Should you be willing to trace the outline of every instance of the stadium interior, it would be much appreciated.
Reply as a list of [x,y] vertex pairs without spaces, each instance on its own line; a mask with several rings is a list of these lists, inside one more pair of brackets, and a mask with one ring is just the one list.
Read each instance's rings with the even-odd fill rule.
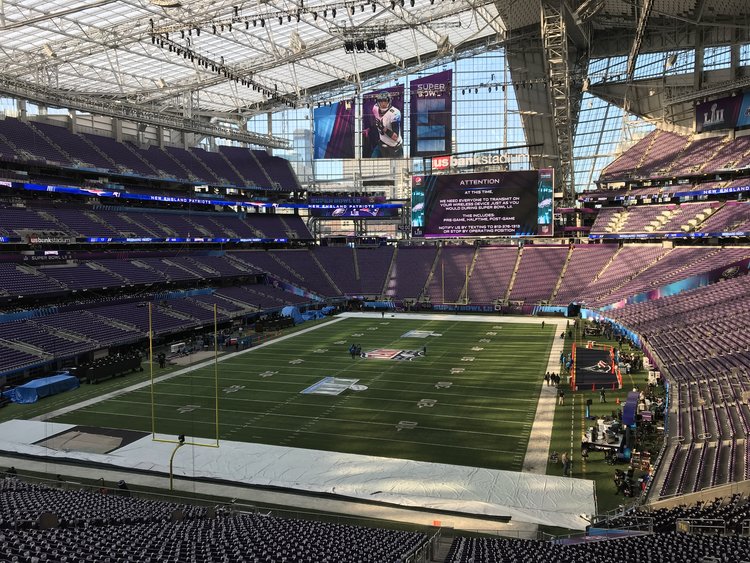
[[625,562],[642,561],[750,562],[750,4],[745,0],[328,0],[291,1],[163,0],[3,0],[0,11],[0,561],[24,563],[131,561],[365,563]]

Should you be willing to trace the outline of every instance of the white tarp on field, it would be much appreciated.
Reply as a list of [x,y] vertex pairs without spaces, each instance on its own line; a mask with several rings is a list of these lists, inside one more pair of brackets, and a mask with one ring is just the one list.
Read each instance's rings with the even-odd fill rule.
[[[485,516],[506,516],[518,521],[583,530],[588,523],[585,517],[595,513],[594,481],[434,463],[256,444],[222,441],[218,449],[186,445],[174,456],[175,475],[217,479],[242,483],[337,495],[404,506]],[[33,421],[14,420],[0,424],[0,450],[59,459],[74,459],[110,465],[124,469],[148,470],[167,474],[169,459],[175,444],[154,441],[148,436],[107,454],[55,451],[33,443],[69,429],[72,425]]]

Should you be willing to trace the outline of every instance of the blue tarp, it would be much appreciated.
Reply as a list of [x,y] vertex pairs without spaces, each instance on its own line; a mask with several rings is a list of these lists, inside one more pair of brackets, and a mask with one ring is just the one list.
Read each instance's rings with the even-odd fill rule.
[[320,311],[318,311],[312,310],[314,311],[310,311],[303,313],[302,314],[302,318],[306,321],[310,320],[314,320],[324,318],[325,315]]
[[301,323],[305,320],[297,307],[291,306],[286,306],[282,309],[281,314],[282,316],[291,317],[296,325]]
[[79,387],[79,381],[77,377],[69,375],[66,371],[66,373],[44,378],[34,380],[3,393],[7,397],[12,401],[16,403],[27,404],[34,403],[39,399],[48,396],[64,392]]
[[392,301],[367,301],[363,303],[365,308],[370,309],[395,309],[395,303]]
[[325,315],[330,315],[334,313],[336,309],[334,306],[327,306],[320,309],[324,316]]

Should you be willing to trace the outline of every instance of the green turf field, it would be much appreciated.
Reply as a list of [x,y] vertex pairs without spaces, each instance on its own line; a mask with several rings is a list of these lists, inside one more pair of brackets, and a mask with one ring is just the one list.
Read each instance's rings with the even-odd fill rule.
[[[532,324],[351,318],[335,322],[279,342],[230,357],[218,364],[220,439],[243,441],[520,471],[553,338],[554,328]],[[214,365],[156,384],[154,392],[155,432],[175,436],[182,434],[212,439],[215,435]],[[151,431],[151,389],[146,387],[52,419],[56,422]],[[364,351],[376,349],[420,350],[427,345],[427,355],[408,361],[349,357],[349,344],[358,342]],[[357,380],[368,389],[360,391],[347,390],[336,396],[300,393],[327,376]],[[424,338],[401,338],[409,330],[427,330],[443,335]],[[418,423],[414,428],[397,429],[401,420]],[[423,399],[436,401],[433,406],[418,406]]]

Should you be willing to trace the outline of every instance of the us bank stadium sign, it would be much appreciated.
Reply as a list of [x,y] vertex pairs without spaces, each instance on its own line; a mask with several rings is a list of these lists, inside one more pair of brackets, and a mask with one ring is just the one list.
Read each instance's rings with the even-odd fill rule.
[[528,154],[493,154],[477,155],[465,157],[460,157],[449,155],[433,157],[431,161],[432,170],[444,170],[450,168],[454,168],[471,167],[487,165],[501,165],[515,163],[528,163],[530,158]]
[[73,242],[73,237],[57,236],[49,236],[31,235],[27,238],[30,244],[69,244]]

